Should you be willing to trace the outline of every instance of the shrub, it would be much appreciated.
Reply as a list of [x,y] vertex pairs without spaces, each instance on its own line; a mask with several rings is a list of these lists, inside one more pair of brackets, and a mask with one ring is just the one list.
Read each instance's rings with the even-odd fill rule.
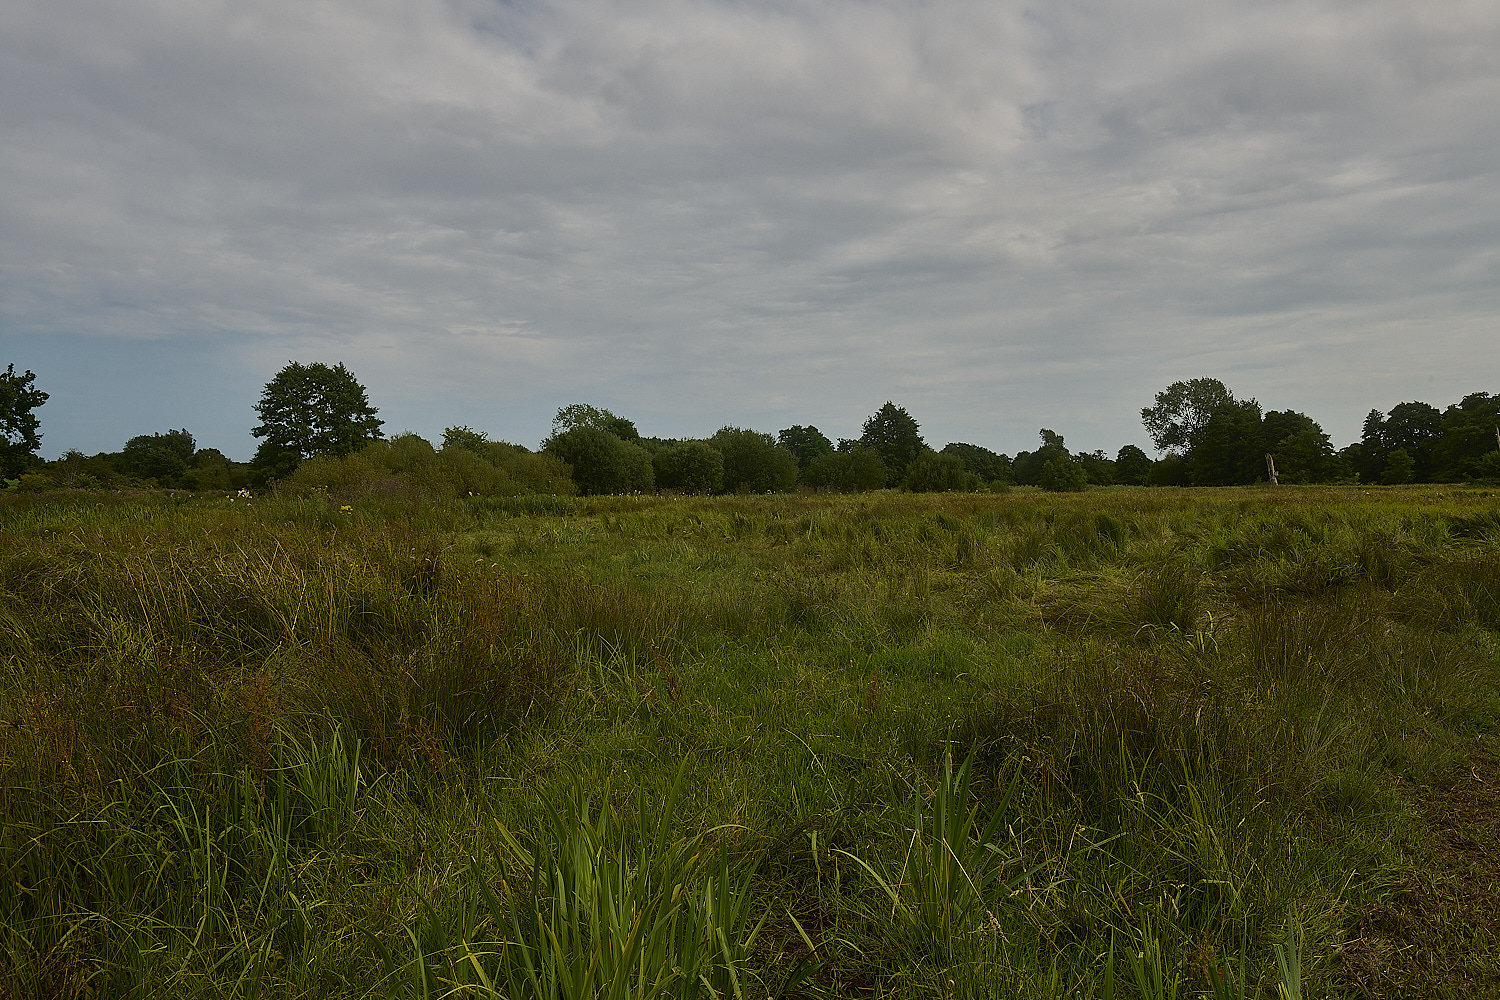
[[929,449],[920,454],[909,467],[904,484],[905,488],[914,492],[945,492],[974,490],[979,484],[978,477],[966,471],[962,461],[957,455],[933,452]]
[[700,441],[688,441],[667,447],[653,457],[656,486],[660,489],[669,489],[692,493],[715,494],[722,488],[724,480],[724,459],[722,453],[710,444]]
[[1038,483],[1043,489],[1054,492],[1083,492],[1087,486],[1087,477],[1083,466],[1070,456],[1061,455],[1048,461],[1042,468]]
[[770,435],[754,431],[726,426],[715,433],[709,442],[723,454],[723,490],[735,492],[778,492],[791,489],[797,478],[797,464],[795,456],[789,451],[778,446]]

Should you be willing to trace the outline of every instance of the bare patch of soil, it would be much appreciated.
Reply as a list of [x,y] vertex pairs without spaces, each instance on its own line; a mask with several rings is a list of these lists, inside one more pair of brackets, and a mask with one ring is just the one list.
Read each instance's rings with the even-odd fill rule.
[[1347,995],[1355,997],[1463,997],[1500,996],[1500,760],[1485,753],[1476,756],[1467,771],[1458,772],[1439,785],[1421,786],[1402,783],[1398,791],[1416,806],[1431,835],[1424,844],[1414,845],[1412,866],[1384,900],[1361,914],[1340,955],[1339,980]]

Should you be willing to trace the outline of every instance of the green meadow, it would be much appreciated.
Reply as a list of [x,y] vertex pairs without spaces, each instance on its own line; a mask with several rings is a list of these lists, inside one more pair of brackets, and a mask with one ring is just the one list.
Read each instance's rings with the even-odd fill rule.
[[860,997],[1002,998],[1465,997],[1500,994],[1500,575],[1500,497],[1478,488],[1257,488],[1042,493],[341,499],[323,492],[258,498],[70,492],[0,499],[0,997]]

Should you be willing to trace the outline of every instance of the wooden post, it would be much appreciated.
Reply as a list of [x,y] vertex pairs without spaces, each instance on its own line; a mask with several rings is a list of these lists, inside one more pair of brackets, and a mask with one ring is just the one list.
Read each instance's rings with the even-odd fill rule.
[[[1274,463],[1274,459],[1271,453],[1267,453],[1266,458],[1269,484],[1274,486],[1279,484],[1277,472]],[[1500,430],[1497,430],[1497,434],[1500,434]]]

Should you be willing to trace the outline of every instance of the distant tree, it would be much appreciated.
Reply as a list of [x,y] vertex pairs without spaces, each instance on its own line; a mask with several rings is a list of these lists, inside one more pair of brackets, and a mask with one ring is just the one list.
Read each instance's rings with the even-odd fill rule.
[[14,478],[35,464],[41,438],[38,419],[32,411],[46,402],[50,395],[34,387],[35,374],[28,370],[17,376],[13,364],[8,364],[4,373],[0,373],[0,477]]
[[799,469],[804,469],[813,461],[821,456],[832,453],[834,449],[832,442],[815,427],[797,425],[780,431],[776,437],[779,445],[789,451],[796,457]]
[[989,483],[1008,483],[1012,481],[1012,470],[1011,461],[1006,455],[997,453],[981,446],[959,442],[947,444],[942,450],[942,454],[951,455],[959,459],[966,471]]
[[1262,437],[1268,452],[1274,455],[1279,480],[1288,484],[1330,482],[1344,477],[1338,473],[1341,467],[1328,436],[1317,422],[1305,414],[1290,410],[1266,412],[1262,420]]
[[162,486],[177,486],[179,479],[191,468],[197,448],[193,435],[185,429],[134,437],[127,441],[117,460],[118,471],[134,477],[153,481]]
[[697,494],[712,494],[721,491],[724,480],[724,457],[718,448],[704,441],[685,441],[663,447],[652,456],[655,475],[655,484],[658,489],[668,489]]
[[1224,402],[1215,409],[1207,422],[1198,430],[1187,456],[1192,483],[1198,486],[1236,485],[1264,481],[1266,477],[1265,455],[1268,451],[1262,430],[1262,414],[1258,402],[1252,400]]
[[216,448],[196,449],[189,467],[179,478],[179,486],[196,491],[221,490],[226,491],[243,487],[248,481],[248,470],[243,466],[230,460]]
[[1088,484],[1102,486],[1113,485],[1116,481],[1116,473],[1115,462],[1111,459],[1100,449],[1092,453],[1079,453],[1073,456],[1084,470]]
[[572,478],[581,493],[586,495],[635,492],[652,489],[654,482],[654,472],[650,453],[640,446],[623,440],[615,434],[595,426],[577,426],[549,438],[544,449],[570,465]]
[[915,492],[952,492],[973,490],[981,484],[980,477],[967,471],[961,459],[956,455],[949,453],[939,453],[926,448],[909,466],[903,484],[906,489]]
[[346,455],[381,437],[382,421],[376,416],[377,410],[369,404],[365,389],[342,363],[331,367],[320,362],[305,365],[292,361],[266,385],[255,408],[262,422],[252,429],[253,436],[264,439],[253,462],[260,480],[286,477],[301,460],[318,455]]
[[1500,447],[1500,397],[1485,392],[1476,392],[1465,397],[1460,402],[1447,407],[1442,416],[1442,435],[1433,448],[1434,476],[1437,481],[1454,482],[1487,477],[1488,457]]
[[465,425],[447,427],[444,431],[442,446],[444,450],[451,448],[461,448],[479,454],[484,454],[491,443],[486,432],[477,431]]
[[1192,485],[1191,470],[1187,458],[1182,455],[1170,452],[1153,463],[1147,478],[1148,485],[1179,487]]
[[878,453],[871,449],[858,446],[816,458],[802,473],[802,482],[810,487],[847,493],[864,492],[884,488],[888,480],[888,471]]
[[1220,380],[1209,378],[1201,378],[1183,382],[1175,382],[1157,395],[1155,405],[1141,410],[1143,423],[1158,451],[1190,452],[1215,412],[1222,407],[1235,402],[1233,394]]
[[1038,485],[1042,470],[1048,462],[1060,457],[1068,457],[1064,436],[1044,427],[1039,432],[1042,445],[1036,452],[1022,452],[1017,455],[1012,464],[1015,482],[1022,485]]
[[714,434],[708,442],[724,456],[723,490],[730,492],[778,492],[792,489],[797,479],[797,461],[792,453],[779,445],[769,434],[727,426]]
[[903,479],[909,466],[922,451],[925,446],[919,432],[919,425],[904,409],[888,401],[864,423],[859,443],[879,454],[892,480],[898,483]]
[[1414,477],[1415,463],[1412,457],[1403,449],[1398,448],[1388,453],[1380,482],[1387,485],[1396,485],[1412,482]]
[[1143,485],[1148,481],[1153,463],[1149,456],[1138,446],[1131,444],[1120,447],[1115,460],[1115,477],[1118,482],[1127,485]]
[[1065,452],[1048,460],[1043,467],[1039,475],[1037,484],[1046,490],[1056,492],[1083,492],[1088,484],[1086,473],[1082,464]]
[[1384,482],[1387,462],[1394,451],[1403,450],[1412,463],[1411,481],[1431,481],[1435,470],[1433,452],[1443,434],[1443,413],[1435,407],[1420,401],[1401,402],[1385,415],[1378,410],[1372,410],[1365,419],[1356,469],[1362,482]]
[[48,472],[56,483],[62,486],[79,489],[100,489],[109,487],[115,480],[118,472],[108,454],[97,454],[91,457],[75,449],[70,449],[57,462],[49,463]]
[[560,408],[554,418],[552,427],[554,435],[580,427],[590,427],[604,430],[627,442],[637,442],[641,439],[636,426],[632,421],[614,414],[610,411],[587,404],[576,403]]

